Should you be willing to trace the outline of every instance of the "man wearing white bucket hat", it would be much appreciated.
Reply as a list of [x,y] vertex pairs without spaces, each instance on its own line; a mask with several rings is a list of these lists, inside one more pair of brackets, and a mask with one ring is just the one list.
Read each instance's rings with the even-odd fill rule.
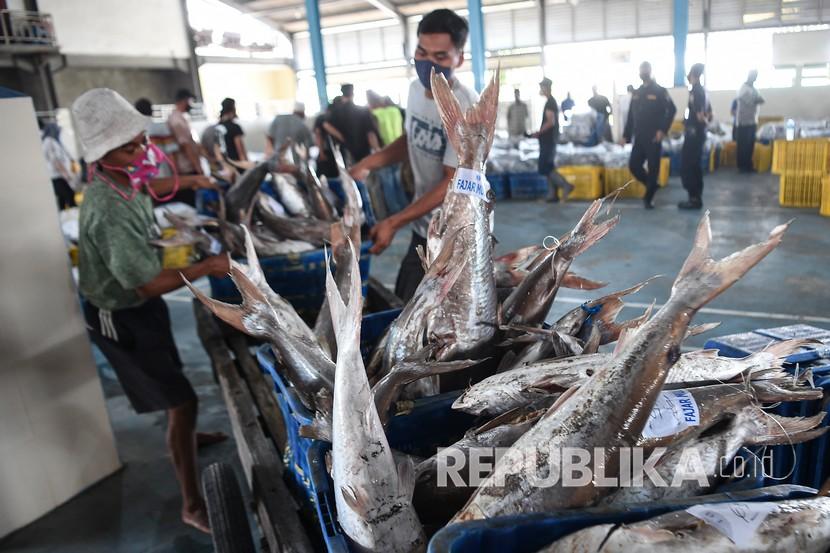
[[196,434],[197,397],[184,374],[173,336],[167,307],[161,295],[183,286],[181,272],[189,281],[208,275],[224,276],[229,270],[228,256],[213,256],[180,271],[162,268],[159,254],[149,241],[159,237],[153,214],[151,198],[163,194],[173,195],[181,186],[190,188],[211,186],[206,177],[177,177],[157,179],[160,163],[168,162],[165,155],[146,140],[147,119],[114,90],[92,89],[79,97],[71,107],[77,134],[83,146],[84,158],[91,169],[92,181],[85,193],[79,216],[79,288],[84,299],[83,308],[92,341],[99,347],[113,368],[131,404],[138,413],[166,410],[168,417],[167,442],[183,497],[182,520],[201,531],[210,532],[205,507],[198,483],[197,442],[208,443],[224,439],[222,434]]

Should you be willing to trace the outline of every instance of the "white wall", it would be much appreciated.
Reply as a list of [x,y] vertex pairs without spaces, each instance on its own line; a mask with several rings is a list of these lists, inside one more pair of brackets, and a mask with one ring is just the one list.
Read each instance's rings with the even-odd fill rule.
[[179,0],[38,0],[38,6],[41,12],[52,14],[57,37],[62,53],[69,55],[156,57],[185,59],[189,57],[189,49],[185,33],[184,17]]
[[58,221],[57,208],[42,152],[31,98],[0,99],[0,164],[6,169],[0,185],[4,213],[0,220],[0,235],[14,238],[0,241],[0,283],[0,412],[0,537],[40,517],[90,485],[117,470],[120,466],[99,380],[71,275],[66,248]]

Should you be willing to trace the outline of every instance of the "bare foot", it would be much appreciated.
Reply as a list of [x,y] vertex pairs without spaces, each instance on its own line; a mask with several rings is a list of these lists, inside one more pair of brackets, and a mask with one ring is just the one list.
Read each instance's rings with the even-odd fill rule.
[[228,438],[228,436],[222,432],[197,432],[196,435],[197,447],[205,447],[226,441]]
[[194,510],[188,511],[183,509],[182,514],[182,521],[186,524],[202,532],[209,534],[211,533],[206,507],[202,506]]

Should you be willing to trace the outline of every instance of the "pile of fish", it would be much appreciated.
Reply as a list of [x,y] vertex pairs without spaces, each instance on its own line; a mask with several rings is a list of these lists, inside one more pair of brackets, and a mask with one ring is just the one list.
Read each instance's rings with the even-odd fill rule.
[[[691,326],[695,313],[743,276],[780,244],[788,225],[776,226],[765,240],[717,261],[710,256],[711,231],[708,214],[703,216],[689,254],[663,307],[618,323],[624,297],[643,288],[648,280],[584,303],[549,326],[543,324],[561,286],[593,290],[605,285],[569,273],[572,262],[615,228],[619,217],[609,215],[613,196],[593,202],[570,232],[543,246],[528,247],[498,258],[493,255],[493,195],[482,176],[493,135],[498,101],[498,76],[494,77],[476,105],[463,112],[443,76],[433,75],[432,89],[447,135],[459,156],[459,167],[440,210],[434,215],[422,257],[426,274],[414,295],[365,361],[360,354],[362,299],[357,264],[359,236],[346,234],[332,252],[337,270],[327,275],[326,314],[310,329],[284,300],[267,286],[258,263],[255,233],[239,225],[249,263],[231,263],[231,275],[244,297],[241,305],[222,304],[190,288],[224,322],[271,343],[284,377],[315,416],[314,424],[300,428],[302,435],[332,442],[331,471],[339,525],[359,551],[424,552],[437,510],[452,510],[438,525],[509,515],[600,507],[612,510],[635,504],[684,498],[691,504],[720,485],[719,464],[736,456],[743,447],[805,442],[822,434],[821,417],[780,417],[764,410],[773,402],[819,400],[823,392],[808,385],[809,374],[795,378],[781,368],[784,358],[808,343],[796,340],[779,342],[745,359],[725,359],[708,350],[681,352],[682,341],[713,326]],[[685,511],[630,525],[589,527],[551,545],[548,551],[665,551],[697,545],[704,550],[813,551],[811,544],[830,541],[830,498],[773,502],[751,540],[736,546],[713,526]],[[390,418],[418,398],[454,389],[460,392],[452,408],[470,415],[470,430],[427,460],[391,450],[386,433]],[[691,450],[707,476],[675,487],[603,485],[594,477],[577,486],[533,484],[558,469],[550,452],[568,448],[590,451],[593,467],[599,461],[606,477],[625,477],[618,452],[631,447],[664,452],[653,469],[667,481],[683,467]],[[470,458],[475,448],[504,448],[487,476],[475,485],[439,482],[443,456]],[[694,411],[693,423],[670,425],[677,401]],[[430,518],[429,533],[422,523]]]
[[[361,225],[364,220],[362,199],[354,181],[347,178],[343,179],[344,202],[331,190],[325,177],[319,178],[308,160],[307,151],[287,141],[275,159],[251,165],[241,175],[231,166],[217,174],[226,179],[233,179],[233,184],[219,196],[217,219],[190,220],[173,215],[167,217],[178,231],[174,237],[154,242],[160,247],[191,244],[199,256],[215,255],[223,250],[237,256],[245,253],[244,225],[248,228],[257,253],[264,257],[315,250],[333,242],[353,224]],[[348,177],[339,149],[334,148],[342,177]],[[267,194],[261,190],[262,183],[267,183],[274,194]],[[345,221],[348,211],[357,218],[353,221]],[[292,169],[291,172],[280,172],[271,169]]]

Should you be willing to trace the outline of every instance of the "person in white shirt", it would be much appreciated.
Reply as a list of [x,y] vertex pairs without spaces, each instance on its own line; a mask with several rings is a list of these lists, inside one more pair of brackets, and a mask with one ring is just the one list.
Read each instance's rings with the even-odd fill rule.
[[736,135],[737,165],[740,172],[749,173],[753,171],[752,157],[754,148],[757,128],[759,106],[764,103],[764,99],[753,85],[758,75],[757,70],[751,70],[748,75],[747,80],[740,88],[737,94],[736,101],[735,123],[737,128]]
[[468,33],[468,26],[465,20],[449,9],[438,9],[424,16],[417,28],[418,42],[414,57],[415,68],[418,78],[410,85],[405,120],[405,133],[389,145],[352,166],[349,173],[357,180],[364,180],[370,171],[409,160],[414,178],[414,195],[412,203],[404,209],[381,221],[371,229],[370,236],[374,243],[370,251],[375,254],[381,253],[389,246],[398,230],[411,223],[413,230],[410,246],[401,264],[395,287],[395,294],[406,302],[411,298],[424,275],[424,271],[416,249],[419,245],[425,248],[427,230],[433,210],[441,205],[458,162],[456,153],[448,141],[431,91],[430,74],[433,69],[446,77],[463,111],[469,108],[477,99],[477,95],[459,82],[452,74],[465,61],[463,52]]
[[54,123],[45,124],[38,119],[38,125],[41,131],[42,146],[58,207],[61,210],[70,207],[75,207],[76,203],[74,198],[75,192],[74,188],[76,180],[72,165],[74,161],[63,145],[60,140],[60,127]]

